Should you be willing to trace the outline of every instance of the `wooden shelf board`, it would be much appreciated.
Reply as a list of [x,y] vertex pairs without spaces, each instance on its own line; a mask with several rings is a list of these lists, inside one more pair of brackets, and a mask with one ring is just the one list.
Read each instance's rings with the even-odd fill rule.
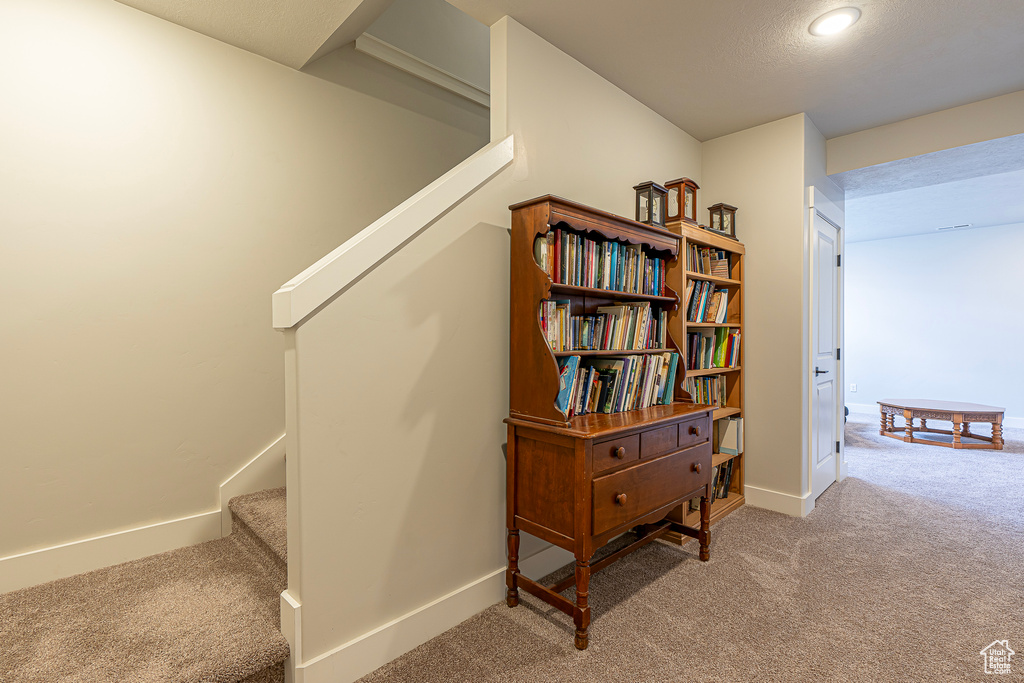
[[743,454],[741,453],[737,455],[732,455],[721,453],[712,453],[712,467],[717,466],[732,459],[742,456]]
[[711,328],[722,327],[741,328],[741,323],[732,323],[696,322],[689,321],[685,323],[687,327]]
[[675,305],[678,299],[674,296],[664,296],[644,294],[628,293],[619,291],[575,286],[556,283],[551,283],[551,290],[552,294],[559,293],[580,295],[601,298],[629,300],[638,300],[669,303]]
[[713,419],[716,420],[721,418],[739,414],[742,410],[740,408],[728,407],[721,407],[715,409],[713,415]]
[[556,357],[565,357],[574,355],[583,356],[605,356],[628,355],[657,354],[671,352],[675,352],[674,348],[656,348],[658,349],[628,350],[589,350],[565,351],[553,352]]
[[[711,523],[713,524],[737,508],[744,504],[744,495],[730,490],[728,498],[718,498],[712,503],[711,516]],[[699,523],[699,512],[687,510],[685,522],[687,525],[692,526]]]
[[740,281],[732,279],[715,276],[708,274],[703,274],[688,270],[686,273],[687,280],[691,280],[691,279],[707,281],[725,286],[740,286]]
[[743,243],[708,231],[689,223],[673,222],[666,226],[669,230],[686,238],[687,242],[692,242],[703,246],[716,248],[737,254],[745,254],[745,247]]
[[717,368],[693,369],[686,369],[686,376],[690,377],[714,375],[732,372],[737,372],[741,370],[741,366],[737,366],[733,367]]

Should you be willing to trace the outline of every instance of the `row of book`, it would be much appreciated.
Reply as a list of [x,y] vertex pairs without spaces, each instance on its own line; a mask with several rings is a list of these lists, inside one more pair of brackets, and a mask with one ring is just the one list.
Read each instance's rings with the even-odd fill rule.
[[614,413],[651,407],[655,405],[672,403],[674,396],[673,388],[680,356],[673,352],[654,354],[581,359],[577,354],[560,359],[560,389],[555,406],[569,417],[591,413]]
[[726,385],[725,378],[717,376],[709,377],[687,377],[684,386],[685,390],[690,394],[695,403],[722,407],[726,405]]
[[719,327],[711,329],[702,329],[695,333],[687,333],[687,369],[691,370],[736,367],[739,362],[740,339],[741,333],[737,330],[725,327]]
[[723,250],[703,247],[693,244],[689,244],[687,254],[687,270],[694,273],[729,279],[731,277],[730,258],[729,253]]
[[641,246],[628,244],[613,240],[595,240],[571,231],[556,229],[537,237],[534,243],[534,256],[536,261],[554,283],[647,295],[665,296],[666,260],[648,254]]
[[687,287],[687,321],[692,322],[703,322],[724,323],[727,315],[729,292],[723,287],[716,288],[711,282],[698,280],[691,280]]
[[[735,459],[730,460],[712,468],[711,494],[710,503],[720,498],[724,499],[728,498],[730,485],[732,481],[733,475],[737,467]],[[698,511],[700,498],[691,499],[689,506],[689,511]]]
[[630,302],[598,307],[595,315],[572,315],[570,300],[542,300],[540,308],[540,324],[551,349],[556,352],[592,350],[636,350],[659,349],[667,347],[667,311],[652,308],[649,302]]

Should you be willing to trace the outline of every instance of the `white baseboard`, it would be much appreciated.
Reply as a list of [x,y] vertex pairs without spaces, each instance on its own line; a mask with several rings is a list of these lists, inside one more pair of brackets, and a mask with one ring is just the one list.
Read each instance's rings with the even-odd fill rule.
[[796,517],[804,517],[814,509],[814,500],[809,492],[801,496],[796,496],[745,484],[744,489],[745,504],[755,507],[767,509]]
[[220,486],[221,530],[222,536],[231,534],[231,516],[227,505],[232,497],[266,489],[286,486],[285,457],[285,436],[283,435],[240,469]]
[[[501,568],[489,574],[307,662],[295,665],[287,675],[287,683],[350,683],[500,601],[505,597],[505,569]],[[557,547],[551,546],[520,562],[524,574],[534,577],[543,576],[573,561],[573,555]],[[286,609],[282,598],[282,618],[302,607],[290,603]],[[297,627],[292,627],[286,635],[297,638]]]
[[0,558],[0,594],[191,545],[215,539],[230,533],[230,515],[227,511],[227,502],[236,495],[285,485],[284,456],[284,439],[283,435],[220,486],[221,509],[98,536]]
[[221,534],[220,512],[215,510],[186,517],[63,544],[7,557],[0,559],[0,593],[6,592],[137,559],[181,547],[218,538]]

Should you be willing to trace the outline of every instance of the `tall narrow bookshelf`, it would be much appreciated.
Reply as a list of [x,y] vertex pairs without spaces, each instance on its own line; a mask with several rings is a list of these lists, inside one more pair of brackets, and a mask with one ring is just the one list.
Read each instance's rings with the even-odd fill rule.
[[[669,329],[683,348],[687,368],[686,373],[688,389],[696,382],[719,383],[720,390],[707,397],[695,394],[693,400],[714,405],[712,443],[712,468],[731,468],[726,496],[716,495],[711,505],[711,524],[715,523],[744,504],[744,452],[736,455],[719,452],[718,435],[727,418],[742,418],[744,402],[743,391],[743,351],[746,344],[743,334],[743,275],[745,248],[742,243],[683,222],[668,225],[671,231],[682,236],[680,267],[670,273],[670,282],[679,289],[683,310],[670,322],[678,326]],[[710,288],[712,292],[723,290],[727,295],[727,304],[719,322],[695,321],[689,310],[694,294],[687,295],[700,287]],[[732,358],[724,357],[717,363],[712,355],[711,362],[695,357],[691,347],[692,335],[701,335],[713,340],[716,334],[727,338],[731,334],[738,334],[738,348]],[[699,511],[685,504],[672,517],[686,524],[694,524],[699,518]],[[709,250],[726,257],[726,262],[714,265],[694,254],[707,254]],[[689,538],[675,537],[678,542],[686,542]]]
[[[574,618],[576,648],[588,647],[591,614],[588,594],[591,574],[650,542],[669,534],[698,539],[700,560],[710,558],[711,406],[695,403],[682,387],[687,380],[679,334],[686,333],[677,283],[683,281],[682,237],[665,229],[650,226],[550,195],[513,205],[510,259],[510,362],[506,510],[508,559],[506,604],[517,607],[522,589]],[[574,553],[575,574],[549,586],[523,575],[519,565],[520,533],[528,534]],[[632,543],[595,561],[596,550],[633,529]],[[699,513],[685,522],[667,517],[696,498],[701,500]],[[561,594],[573,584],[576,590],[572,599]]]

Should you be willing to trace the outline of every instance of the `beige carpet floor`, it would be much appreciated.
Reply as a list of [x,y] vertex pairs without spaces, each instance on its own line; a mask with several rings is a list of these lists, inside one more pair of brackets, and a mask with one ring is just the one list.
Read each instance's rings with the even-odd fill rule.
[[[680,548],[657,541],[593,577],[590,594],[593,615],[590,650],[573,649],[571,619],[526,594],[518,608],[496,605],[363,678],[362,683],[445,681],[531,683],[554,681],[678,682],[685,681],[987,681],[980,651],[997,638],[1024,652],[1024,430],[1006,430],[1007,448],[1002,451],[962,451],[898,442],[878,435],[876,419],[855,417],[846,427],[850,478],[826,491],[809,517],[798,519],[746,506],[714,527],[711,562],[698,562],[693,544]],[[1024,653],[1012,665],[1011,681],[1024,677]]]
[[232,499],[231,506],[243,508],[247,523],[235,519],[235,531],[228,537],[0,595],[0,683],[279,683],[284,681],[283,662],[288,655],[288,644],[280,631],[279,595],[286,583],[285,563],[270,550],[283,539],[285,525],[283,488]]

